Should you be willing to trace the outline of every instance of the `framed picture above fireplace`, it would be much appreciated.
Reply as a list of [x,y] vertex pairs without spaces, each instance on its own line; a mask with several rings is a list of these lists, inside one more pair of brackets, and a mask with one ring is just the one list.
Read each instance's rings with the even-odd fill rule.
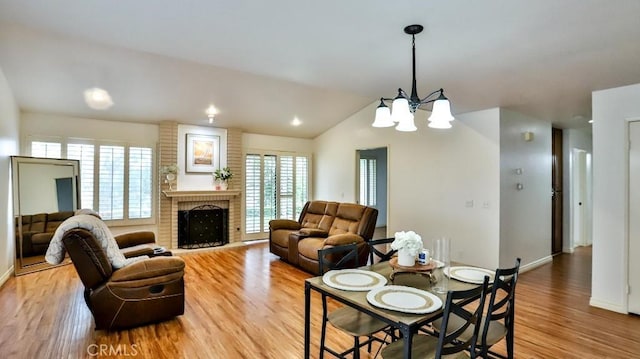
[[220,137],[215,135],[192,134],[188,133],[186,135],[186,164],[185,168],[187,173],[212,173],[215,169],[219,168],[220,162]]

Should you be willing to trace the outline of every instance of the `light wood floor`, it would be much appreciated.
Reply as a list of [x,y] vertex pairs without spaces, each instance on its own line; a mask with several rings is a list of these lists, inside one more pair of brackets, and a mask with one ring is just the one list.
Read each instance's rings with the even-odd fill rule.
[[[0,358],[71,358],[94,357],[102,347],[103,354],[118,353],[124,358],[301,358],[303,351],[303,282],[309,275],[282,262],[268,252],[268,245],[264,242],[241,247],[186,256],[186,314],[167,322],[119,332],[94,331],[92,319],[82,297],[82,286],[72,265],[10,279],[0,290]],[[638,358],[640,354],[640,318],[589,307],[591,251],[588,247],[570,255],[559,255],[552,263],[521,275],[517,291],[516,358]],[[320,297],[315,295],[312,299],[313,356],[318,355],[317,342],[319,337]],[[330,328],[328,334],[331,347],[346,348],[351,345],[351,338]],[[363,350],[363,358],[369,357]]]

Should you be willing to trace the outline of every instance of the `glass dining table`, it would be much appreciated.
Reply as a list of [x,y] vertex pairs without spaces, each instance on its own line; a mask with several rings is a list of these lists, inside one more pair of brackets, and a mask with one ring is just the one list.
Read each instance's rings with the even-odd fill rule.
[[[367,291],[344,290],[327,285],[323,280],[323,276],[318,276],[305,280],[305,310],[304,359],[310,358],[311,326],[311,292],[315,291],[387,323],[401,332],[403,338],[410,338],[404,341],[404,358],[411,358],[412,337],[420,328],[441,316],[442,312],[442,306],[435,310],[427,313],[416,314],[395,310],[384,309],[371,304],[367,298]],[[417,273],[404,273],[400,275],[396,274],[393,283],[389,279],[392,273],[392,268],[388,261],[357,268],[360,270],[376,272],[388,280],[388,284],[396,285],[400,282],[404,282],[405,276],[412,276],[409,281],[412,288],[420,289],[436,295],[444,303],[446,295],[433,292],[432,287],[433,285],[428,276],[423,276]],[[473,288],[478,285],[452,279],[448,279],[448,290],[463,290]],[[434,272],[437,278],[441,273]],[[433,271],[442,271],[441,267]]]

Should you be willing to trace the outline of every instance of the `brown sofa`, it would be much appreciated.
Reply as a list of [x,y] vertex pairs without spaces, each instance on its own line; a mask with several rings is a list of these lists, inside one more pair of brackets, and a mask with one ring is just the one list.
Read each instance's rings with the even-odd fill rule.
[[367,242],[372,238],[378,213],[377,209],[357,204],[322,201],[310,201],[305,204],[298,221],[279,219],[270,221],[270,252],[276,254],[283,260],[314,274],[318,274],[318,250],[335,246],[353,243],[358,244],[359,264],[363,265],[367,263],[368,249]]
[[[16,216],[16,248],[20,249],[23,257],[38,255],[44,255],[48,248],[54,233],[59,225],[65,220],[74,215],[74,211],[62,211],[64,212],[43,213],[21,216],[21,222]],[[20,244],[20,224],[22,232],[22,244]]]
[[[161,256],[137,261],[114,271],[105,252],[91,232],[83,229],[73,229],[65,232],[62,241],[85,288],[84,298],[95,320],[95,329],[116,329],[133,327],[169,319],[184,313],[184,283],[183,279],[185,264],[181,258]],[[131,239],[136,234],[128,234]]]

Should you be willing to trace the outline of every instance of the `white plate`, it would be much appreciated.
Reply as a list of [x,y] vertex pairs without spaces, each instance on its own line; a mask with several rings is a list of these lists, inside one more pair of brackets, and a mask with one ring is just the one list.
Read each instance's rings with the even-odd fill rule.
[[342,270],[332,270],[325,273],[322,279],[325,284],[334,288],[350,291],[366,291],[383,286],[387,283],[387,279],[385,277],[378,273],[370,271],[355,269],[344,269]]
[[473,267],[457,266],[445,268],[444,273],[451,278],[461,281],[469,283],[478,284],[482,284],[485,276],[489,276],[489,283],[492,283],[494,279],[494,272],[483,268]]
[[435,295],[426,291],[411,287],[392,285],[371,290],[367,295],[367,299],[369,303],[377,307],[406,313],[421,314],[433,312],[442,308],[442,301]]

